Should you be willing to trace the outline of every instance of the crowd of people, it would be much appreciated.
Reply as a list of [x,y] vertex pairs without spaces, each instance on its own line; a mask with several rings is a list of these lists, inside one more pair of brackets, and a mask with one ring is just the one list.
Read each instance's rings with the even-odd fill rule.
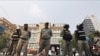
[[[28,29],[28,24],[24,24],[24,30],[16,29],[16,30],[13,34],[11,38],[12,38],[12,42],[6,53],[6,56],[22,56],[20,55],[21,53],[23,47],[23,56],[27,56],[27,52],[28,42],[31,36],[31,33]],[[85,56],[94,56],[93,51],[92,53],[93,49],[93,45],[90,45],[88,41],[87,42],[87,37],[85,32],[84,29],[83,24],[80,24],[76,26],[77,30],[75,30],[75,34],[73,35],[75,35],[75,39],[78,45],[78,50],[79,56],[82,56],[83,51],[85,52]],[[44,56],[48,56],[49,51],[50,47],[50,40],[53,34],[52,35],[52,31],[50,27],[49,28],[49,24],[47,21],[44,26],[46,26],[41,30],[39,44],[39,48],[37,52],[37,55],[35,56],[42,56],[42,55]],[[73,48],[72,41],[73,37],[69,29],[71,27],[67,24],[66,23],[63,27],[62,32],[61,30],[60,36],[62,37],[63,41],[62,52],[62,56],[67,56],[65,55],[72,56],[73,56],[73,53],[75,53],[75,52],[76,51],[72,52],[72,46]],[[96,34],[95,32],[94,42],[91,44],[96,44],[98,48],[99,52],[99,56],[100,54],[100,34],[98,31]],[[43,54],[43,50],[44,52],[46,54]],[[52,54],[51,56],[53,56]],[[75,54],[74,55],[75,56]]]

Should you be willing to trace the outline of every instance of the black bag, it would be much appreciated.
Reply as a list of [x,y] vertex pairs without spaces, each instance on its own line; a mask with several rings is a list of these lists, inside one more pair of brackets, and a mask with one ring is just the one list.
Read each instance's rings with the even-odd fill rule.
[[67,41],[68,41],[72,40],[72,36],[69,31],[65,31],[64,29],[64,32],[63,39]]

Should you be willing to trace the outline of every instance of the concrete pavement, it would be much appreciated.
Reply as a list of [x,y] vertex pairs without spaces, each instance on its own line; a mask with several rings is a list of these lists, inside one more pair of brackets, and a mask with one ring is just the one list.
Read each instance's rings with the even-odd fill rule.
[[[0,56],[4,56],[3,53],[0,53]],[[34,56],[32,54],[28,54],[28,56]],[[22,55],[22,54],[21,53],[21,55]]]
[[[0,56],[4,56],[3,53],[0,53]],[[28,56],[34,56],[32,54],[28,54]],[[79,56],[77,52],[76,55],[77,56]],[[62,56],[61,54],[60,56]],[[22,56],[22,53],[21,54]]]

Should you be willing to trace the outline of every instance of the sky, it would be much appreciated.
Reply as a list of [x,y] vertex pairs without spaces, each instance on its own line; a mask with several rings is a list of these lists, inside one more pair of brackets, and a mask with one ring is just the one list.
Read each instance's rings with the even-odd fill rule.
[[25,23],[31,24],[35,24],[37,23],[39,24],[41,22],[51,22],[53,24],[58,24],[56,23],[61,24],[59,23],[64,24],[69,24],[70,26],[71,33],[72,31],[73,33],[76,28],[76,25],[82,23],[82,22],[88,14],[89,15],[95,15],[95,16],[98,20],[100,23],[100,1],[98,0],[8,0],[10,1],[6,0],[0,0],[0,17],[4,17],[11,22],[15,24],[18,24],[23,25]]

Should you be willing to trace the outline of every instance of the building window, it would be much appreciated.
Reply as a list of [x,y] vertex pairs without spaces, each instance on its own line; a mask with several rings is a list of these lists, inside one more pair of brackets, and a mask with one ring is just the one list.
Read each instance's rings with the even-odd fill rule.
[[32,37],[37,37],[37,33],[32,33]]
[[57,37],[60,36],[60,33],[53,33],[53,37]]

